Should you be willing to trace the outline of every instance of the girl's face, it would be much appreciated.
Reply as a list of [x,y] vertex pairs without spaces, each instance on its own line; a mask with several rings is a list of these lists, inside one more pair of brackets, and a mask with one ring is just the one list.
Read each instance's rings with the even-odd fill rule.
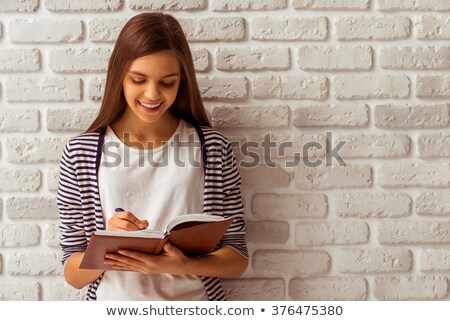
[[171,117],[170,113],[166,112],[175,101],[180,82],[180,66],[176,57],[169,51],[160,51],[137,59],[132,62],[129,69],[126,74],[123,83],[123,87],[124,95],[128,105],[125,114],[129,121],[136,122],[152,123],[170,121]]

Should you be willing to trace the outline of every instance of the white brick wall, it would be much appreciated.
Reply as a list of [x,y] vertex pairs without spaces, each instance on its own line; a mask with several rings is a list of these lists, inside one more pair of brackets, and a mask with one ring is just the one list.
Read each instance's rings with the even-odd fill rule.
[[[190,43],[201,92],[212,123],[236,143],[262,142],[266,134],[270,133],[277,147],[270,151],[275,167],[263,162],[266,151],[261,146],[251,149],[261,160],[255,168],[241,167],[250,259],[250,266],[242,278],[225,279],[224,286],[230,300],[449,300],[450,256],[450,131],[449,127],[450,69],[450,0],[199,0],[0,0],[0,300],[82,300],[85,290],[76,291],[64,283],[60,261],[58,218],[56,199],[59,156],[67,139],[85,130],[97,113],[103,95],[107,65],[114,42],[126,21],[138,13],[155,10],[170,13],[179,19]],[[338,151],[345,164],[327,158],[340,142],[346,142]],[[249,160],[237,144],[234,148],[238,160]],[[304,161],[321,161],[321,166],[311,167]],[[288,143],[283,153],[277,148]]]

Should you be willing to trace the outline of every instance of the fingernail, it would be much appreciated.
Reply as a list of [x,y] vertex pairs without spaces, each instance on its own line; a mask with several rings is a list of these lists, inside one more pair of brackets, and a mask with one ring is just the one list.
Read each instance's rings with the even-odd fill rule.
[[124,209],[120,208],[115,208],[115,212],[124,212]]

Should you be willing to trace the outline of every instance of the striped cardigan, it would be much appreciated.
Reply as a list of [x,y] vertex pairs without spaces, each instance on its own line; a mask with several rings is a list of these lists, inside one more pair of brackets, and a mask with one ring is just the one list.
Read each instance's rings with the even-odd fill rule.
[[[60,171],[57,200],[60,217],[61,246],[63,253],[62,263],[64,264],[72,254],[85,251],[91,236],[95,231],[105,229],[100,200],[97,176],[101,158],[105,129],[99,132],[82,134],[71,139],[65,147],[60,163]],[[231,145],[223,135],[213,128],[195,126],[201,143],[204,174],[204,213],[226,217],[234,217],[235,219],[221,240],[217,247],[231,246],[242,255],[248,258],[247,248],[245,238],[245,225],[243,215],[243,206],[240,189],[241,180],[232,150]],[[225,296],[219,279],[215,277],[201,277],[209,300],[225,300]],[[89,285],[86,300],[96,300],[96,291],[102,279],[103,273],[98,279]]]

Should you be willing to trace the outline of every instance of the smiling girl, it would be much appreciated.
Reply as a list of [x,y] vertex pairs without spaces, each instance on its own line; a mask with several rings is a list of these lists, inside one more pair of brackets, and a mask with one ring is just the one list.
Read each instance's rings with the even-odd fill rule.
[[[248,261],[240,186],[240,178],[230,144],[224,136],[210,127],[198,88],[190,48],[180,25],[172,16],[159,13],[145,13],[134,17],[122,28],[109,62],[104,95],[98,116],[85,133],[71,139],[65,147],[60,164],[60,177],[58,191],[58,205],[60,216],[61,245],[63,252],[64,276],[69,284],[79,289],[89,285],[87,300],[224,300],[225,296],[219,278],[239,276],[245,271]],[[233,222],[214,251],[204,256],[188,257],[170,243],[166,245],[162,255],[152,255],[131,251],[123,251],[119,254],[107,254],[105,263],[113,265],[113,270],[88,270],[78,268],[91,236],[96,230],[137,230],[149,227],[164,230],[168,222],[177,215],[202,213],[234,218]],[[151,155],[154,160],[169,159],[166,166],[141,165],[143,154]],[[177,139],[187,143],[189,148],[173,150]],[[108,156],[113,154],[120,161],[112,166]],[[192,153],[197,162],[186,162],[191,156],[187,153]],[[176,162],[176,156],[185,162]]]

